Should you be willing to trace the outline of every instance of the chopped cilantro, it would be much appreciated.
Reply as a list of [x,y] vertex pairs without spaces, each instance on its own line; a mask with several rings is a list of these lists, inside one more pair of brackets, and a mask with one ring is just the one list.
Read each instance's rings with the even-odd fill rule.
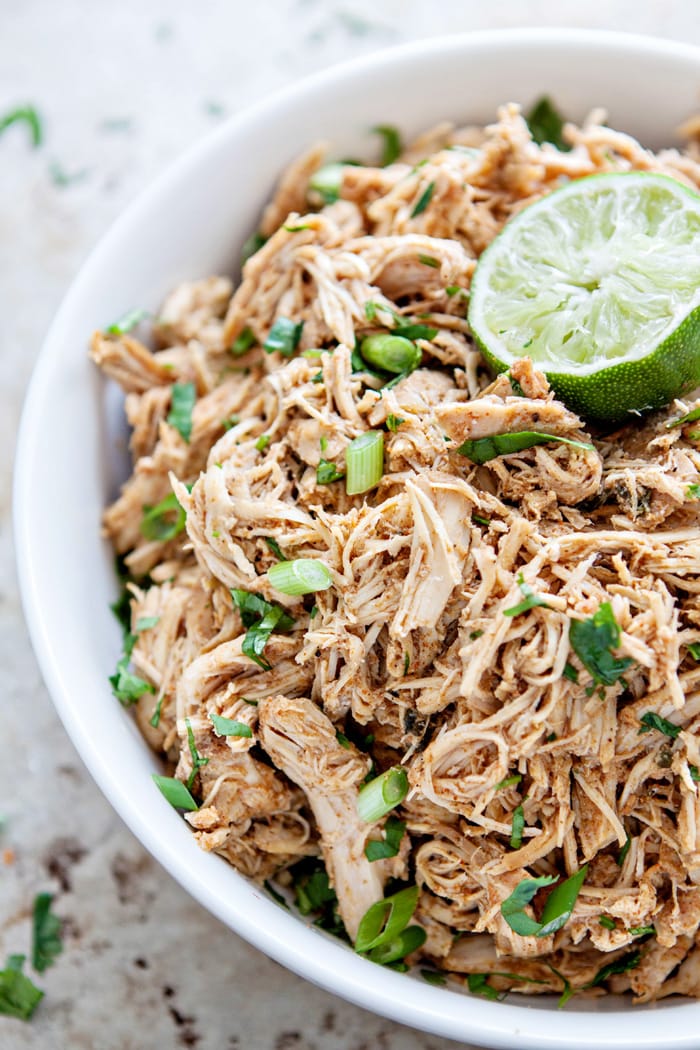
[[173,385],[171,408],[167,418],[167,423],[172,426],[178,431],[185,442],[189,444],[192,428],[192,413],[196,400],[196,389],[193,382],[181,384],[177,383]]
[[0,1015],[10,1016],[23,1020],[29,1020],[44,995],[43,991],[37,988],[29,978],[22,973],[22,969],[25,959],[25,955],[10,955],[7,960],[4,969],[0,971]]
[[246,632],[242,646],[242,652],[266,671],[271,670],[271,665],[262,655],[271,634],[276,631],[284,633],[292,629],[295,621],[281,606],[270,604],[258,595],[243,590],[231,588],[231,593],[234,604],[239,610]]
[[276,540],[271,537],[264,537],[265,542],[270,550],[281,563],[287,560],[281,550]]
[[52,965],[63,949],[61,938],[61,920],[51,912],[51,907],[53,896],[47,893],[40,893],[35,897],[33,909],[32,946],[32,965],[37,972],[42,973]]
[[246,354],[255,344],[257,340],[255,334],[250,327],[246,326],[237,336],[228,351],[235,357],[240,357]]
[[649,731],[656,730],[666,735],[671,739],[676,739],[682,729],[682,727],[673,723],[652,711],[648,711],[639,719],[641,727],[638,732],[640,735]]
[[186,784],[187,789],[191,790],[197,775],[200,769],[209,763],[209,759],[200,755],[196,746],[194,734],[189,717],[185,719],[185,723],[187,732],[188,744],[192,762],[192,769],[188,777]]
[[411,218],[416,217],[426,210],[429,204],[433,195],[435,187],[435,182],[431,181],[422,193],[411,212]]
[[186,512],[179,503],[175,494],[171,492],[156,506],[143,505],[143,516],[140,526],[141,534],[147,539],[160,542],[165,542],[174,538],[184,530],[186,519]]
[[514,606],[504,611],[504,615],[508,617],[514,617],[532,609],[536,607],[542,607],[549,608],[548,604],[544,599],[537,595],[525,581],[522,572],[518,572],[517,581],[520,590],[523,595],[523,600]]
[[365,847],[365,855],[369,861],[373,862],[382,859],[394,858],[398,853],[402,839],[406,829],[405,823],[390,815],[386,821],[384,829],[385,836],[384,840],[369,840]]
[[305,322],[296,323],[285,317],[281,316],[273,324],[263,345],[266,353],[278,352],[287,357],[292,357],[299,343]]
[[545,96],[538,100],[527,115],[526,120],[533,140],[539,144],[546,142],[551,144],[561,151],[568,151],[572,148],[563,138],[562,134],[564,121],[559,113],[549,98]]
[[316,479],[318,484],[328,484],[343,479],[346,475],[341,471],[339,471],[334,463],[323,458],[321,458],[316,471]]
[[511,830],[510,845],[512,849],[520,849],[522,845],[523,833],[525,822],[524,813],[522,804],[519,804],[513,812]]
[[387,166],[395,162],[401,152],[402,148],[400,135],[396,127],[389,125],[378,125],[371,130],[382,137],[383,143],[381,162],[381,166]]
[[390,413],[386,419],[386,423],[387,427],[392,433],[396,433],[398,429],[406,420],[403,418]]
[[[252,729],[245,723],[224,717],[212,712],[209,717],[214,727],[217,736],[221,737],[228,736],[232,736],[244,738],[252,738]],[[244,702],[251,703],[249,700]]]
[[609,602],[603,602],[591,618],[570,621],[569,638],[572,647],[586,669],[591,675],[595,685],[610,686],[619,680],[623,673],[634,662],[629,658],[615,658],[611,651],[619,646],[621,631]]

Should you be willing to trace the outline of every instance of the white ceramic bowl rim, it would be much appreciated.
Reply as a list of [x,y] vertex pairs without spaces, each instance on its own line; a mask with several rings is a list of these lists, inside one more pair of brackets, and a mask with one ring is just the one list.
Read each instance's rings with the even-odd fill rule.
[[379,68],[400,67],[420,56],[463,52],[465,56],[504,47],[582,49],[589,53],[624,52],[639,59],[662,55],[700,68],[700,49],[674,42],[608,32],[553,29],[519,29],[424,40],[377,53],[321,72],[266,99],[230,120],[187,153],[138,198],[115,223],[85,263],[62,304],[39,355],[25,403],[17,451],[14,494],[15,531],[19,576],[25,614],[40,667],[61,719],[92,776],[133,833],[195,899],[264,952],[311,981],[367,1009],[427,1031],[496,1048],[519,1047],[523,1050],[614,1050],[661,1050],[698,1050],[700,1004],[673,1002],[658,1008],[617,1009],[607,1000],[599,1012],[557,1012],[511,1001],[495,1003],[432,986],[377,967],[352,954],[331,939],[305,926],[233,872],[230,894],[214,893],[207,882],[219,860],[184,842],[181,819],[172,811],[156,810],[121,776],[116,762],[108,761],[89,717],[73,693],[70,671],[53,639],[58,627],[57,611],[44,602],[47,584],[38,566],[37,550],[42,541],[42,525],[35,520],[34,469],[40,456],[43,412],[51,397],[52,363],[75,332],[75,313],[94,268],[105,265],[114,246],[136,230],[159,196],[175,183],[185,184],[189,173],[215,154],[221,142],[271,115],[280,106],[300,106],[336,82],[368,77]]

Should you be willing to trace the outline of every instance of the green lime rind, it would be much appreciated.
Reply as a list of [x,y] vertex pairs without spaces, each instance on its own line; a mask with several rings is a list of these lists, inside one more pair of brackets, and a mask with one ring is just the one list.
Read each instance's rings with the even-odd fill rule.
[[[697,307],[655,351],[640,360],[625,361],[603,368],[592,377],[550,372],[538,365],[545,374],[557,398],[585,419],[601,422],[620,422],[629,416],[666,406],[678,397],[682,397],[700,386],[700,307]],[[484,357],[496,373],[507,371],[513,362],[503,363],[495,357],[477,335],[476,341]]]
[[700,385],[700,195],[672,178],[652,172],[603,173],[576,180],[538,200],[509,221],[480,258],[472,283],[469,322],[477,344],[496,373],[508,370],[516,359],[529,353],[559,398],[584,417],[595,421],[618,422],[635,413],[661,407]]

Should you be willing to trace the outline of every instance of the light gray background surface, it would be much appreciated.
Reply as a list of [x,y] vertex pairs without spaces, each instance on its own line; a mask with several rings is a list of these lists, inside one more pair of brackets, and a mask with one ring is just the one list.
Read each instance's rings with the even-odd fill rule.
[[[692,0],[531,0],[438,0],[37,0],[0,0],[0,115],[19,104],[34,104],[45,119],[45,144],[32,151],[23,127],[13,128],[0,138],[0,679],[0,811],[7,818],[0,834],[0,964],[9,952],[28,952],[32,897],[42,889],[56,893],[55,909],[65,921],[65,952],[39,982],[47,994],[30,1025],[0,1017],[1,1050],[142,1050],[192,1047],[203,1050],[443,1050],[459,1045],[413,1032],[352,1007],[283,970],[219,924],[188,897],[139,846],[95,788],[59,724],[33,658],[22,617],[13,565],[10,487],[14,438],[25,387],[46,329],[76,269],[114,217],[168,163],[226,116],[310,71],[382,47],[435,34],[520,25],[559,25],[614,28],[700,43],[700,7]],[[61,507],[46,506],[46,529]]]

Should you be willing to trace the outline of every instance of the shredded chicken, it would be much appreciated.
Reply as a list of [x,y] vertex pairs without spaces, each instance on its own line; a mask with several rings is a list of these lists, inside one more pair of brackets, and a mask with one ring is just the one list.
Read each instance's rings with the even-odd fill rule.
[[[138,726],[199,803],[186,817],[203,849],[218,852],[247,876],[290,884],[298,867],[323,862],[345,931],[354,941],[363,916],[395,879],[417,883],[421,893],[414,920],[427,934],[419,956],[452,975],[486,975],[495,991],[562,992],[567,981],[582,995],[629,991],[641,1002],[672,994],[700,996],[700,580],[700,434],[690,425],[667,427],[699,403],[680,402],[610,433],[592,431],[554,396],[528,357],[494,380],[469,335],[465,304],[477,258],[512,215],[567,180],[603,171],[656,170],[700,189],[699,147],[652,153],[593,114],[581,128],[566,125],[570,152],[535,144],[517,107],[510,104],[488,128],[433,128],[387,167],[346,166],[338,200],[324,205],[308,185],[325,152],[317,146],[290,167],[262,218],[263,245],[245,264],[240,285],[216,276],[182,285],[167,298],[153,327],[152,346],[113,329],[93,336],[92,358],[126,393],[134,471],[105,515],[104,529],[129,574],[132,694]],[[586,876],[566,925],[547,936],[520,935],[506,921],[501,906],[525,878],[571,876],[586,864]],[[422,324],[415,337],[423,363],[389,386],[356,357],[356,341],[399,324]],[[397,832],[385,817],[365,823],[356,804],[365,780],[399,765],[406,770],[410,791],[391,816],[400,820],[401,845],[372,860],[365,849]],[[384,430],[384,473],[375,489],[358,496],[345,491],[346,451],[353,438],[377,428]],[[268,572],[279,559],[319,559],[328,569],[332,586],[306,597],[281,594]],[[552,434],[553,441],[476,466],[457,451],[462,442],[523,430]],[[603,609],[615,626],[603,648],[619,671],[602,680],[574,637]],[[289,354],[264,352],[263,344],[280,317],[300,326]],[[178,423],[175,399],[187,383],[195,396],[189,430]],[[275,624],[256,650],[250,640],[271,607]],[[257,617],[244,603],[258,595]],[[542,915],[539,895],[527,914]]]

